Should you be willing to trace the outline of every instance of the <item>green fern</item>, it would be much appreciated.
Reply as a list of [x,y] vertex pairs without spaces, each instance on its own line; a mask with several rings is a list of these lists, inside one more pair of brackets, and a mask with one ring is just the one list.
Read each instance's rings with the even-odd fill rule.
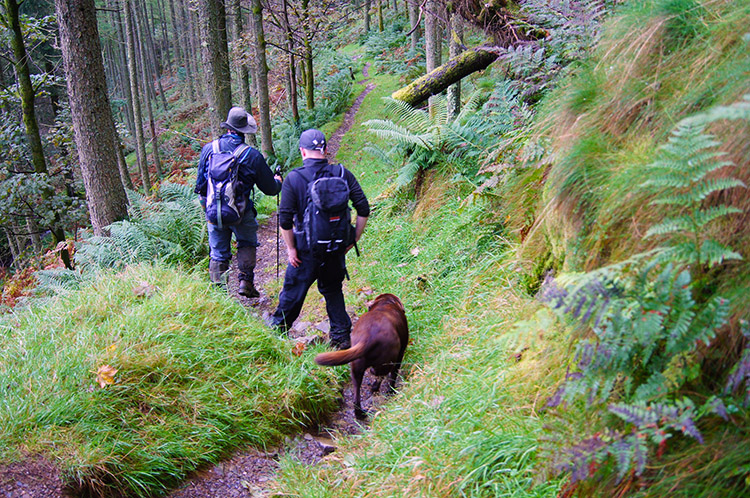
[[110,234],[105,237],[91,237],[83,241],[77,249],[76,261],[85,268],[92,267],[118,267],[143,261],[161,260],[167,263],[196,263],[207,256],[207,234],[203,212],[192,189],[186,185],[163,183],[160,189],[159,194],[161,201],[152,200],[134,193],[130,193],[131,204],[129,209],[130,219],[113,223],[109,228]]
[[645,173],[649,178],[641,187],[662,189],[661,195],[650,204],[672,206],[682,211],[676,215],[668,217],[648,230],[645,237],[669,236],[671,248],[661,256],[663,260],[669,260],[689,264],[697,264],[699,269],[705,266],[711,267],[724,261],[742,259],[742,255],[706,236],[711,224],[718,219],[741,211],[734,207],[723,205],[705,207],[704,202],[710,195],[723,190],[746,186],[742,181],[732,177],[708,178],[713,172],[732,166],[731,162],[721,159],[723,153],[714,150],[719,143],[711,136],[704,133],[705,125],[691,120],[683,120],[675,129],[667,144],[661,147],[662,157],[647,167]]
[[48,270],[41,270],[34,273],[38,283],[36,288],[36,292],[42,294],[51,294],[55,295],[75,291],[80,289],[81,285],[85,280],[85,275],[81,272],[65,269],[52,269]]
[[480,92],[473,93],[463,105],[460,113],[454,119],[448,114],[447,98],[438,95],[431,100],[431,111],[415,108],[399,100],[384,98],[386,112],[393,116],[393,120],[377,119],[368,121],[363,124],[371,132],[388,144],[401,147],[406,161],[399,171],[397,182],[401,185],[408,184],[422,171],[441,163],[459,164],[458,159],[473,165],[472,175],[476,173],[480,159],[490,154],[502,138],[513,130],[520,115],[526,116],[526,112],[520,104],[517,91],[512,88],[511,82],[503,81],[498,83],[487,101],[482,105],[484,98]]

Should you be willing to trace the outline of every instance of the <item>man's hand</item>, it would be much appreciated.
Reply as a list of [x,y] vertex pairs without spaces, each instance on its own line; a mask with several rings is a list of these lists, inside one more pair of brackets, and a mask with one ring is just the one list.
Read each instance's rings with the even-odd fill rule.
[[276,180],[280,182],[281,183],[283,183],[283,177],[279,175],[275,175],[274,178]]
[[296,268],[301,264],[301,260],[298,257],[296,248],[292,247],[288,247],[287,249],[288,259],[289,264]]

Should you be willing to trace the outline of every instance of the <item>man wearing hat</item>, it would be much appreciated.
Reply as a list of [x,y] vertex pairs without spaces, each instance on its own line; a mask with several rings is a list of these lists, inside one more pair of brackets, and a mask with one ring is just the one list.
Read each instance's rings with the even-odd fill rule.
[[350,341],[351,321],[346,311],[342,288],[342,284],[346,273],[345,254],[326,258],[314,256],[304,237],[303,217],[308,201],[308,183],[322,176],[342,176],[349,188],[349,199],[357,213],[353,240],[346,251],[362,236],[369,214],[369,203],[355,176],[340,165],[330,165],[325,157],[326,143],[324,134],[317,129],[308,129],[300,135],[299,146],[304,165],[289,173],[283,185],[278,217],[288,255],[288,264],[278,306],[275,312],[268,320],[269,325],[284,331],[288,330],[299,316],[308,289],[317,279],[319,291],[325,299],[330,326],[329,334],[331,345],[340,349],[348,348]]
[[[257,231],[256,211],[250,198],[254,184],[266,195],[277,195],[281,189],[282,180],[280,176],[275,176],[258,150],[248,147],[237,159],[241,191],[235,190],[235,196],[243,196],[246,207],[243,215],[238,223],[224,226],[208,223],[208,235],[210,251],[209,275],[212,282],[220,284],[223,274],[228,270],[231,257],[231,238],[233,233],[237,243],[237,255],[239,287],[238,291],[241,295],[251,298],[259,297],[259,293],[254,285],[254,270],[256,263]],[[253,117],[241,107],[233,107],[228,114],[227,120],[220,125],[228,131],[216,140],[220,152],[232,152],[245,142],[245,134],[256,134],[257,124]],[[204,210],[208,186],[207,169],[209,156],[214,152],[214,145],[212,141],[203,147],[200,155],[195,192],[199,194]]]

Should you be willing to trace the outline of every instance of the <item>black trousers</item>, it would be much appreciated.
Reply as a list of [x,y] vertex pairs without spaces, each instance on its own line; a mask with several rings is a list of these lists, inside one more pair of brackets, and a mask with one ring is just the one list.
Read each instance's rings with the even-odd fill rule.
[[285,274],[284,283],[279,299],[279,304],[272,318],[272,324],[284,330],[288,330],[299,316],[307,293],[312,284],[317,280],[319,292],[323,295],[330,324],[330,330],[329,334],[332,339],[349,339],[352,323],[346,311],[342,289],[342,285],[346,272],[344,256],[322,261],[315,258],[310,254],[301,252],[297,254],[302,263],[297,267],[288,264]]

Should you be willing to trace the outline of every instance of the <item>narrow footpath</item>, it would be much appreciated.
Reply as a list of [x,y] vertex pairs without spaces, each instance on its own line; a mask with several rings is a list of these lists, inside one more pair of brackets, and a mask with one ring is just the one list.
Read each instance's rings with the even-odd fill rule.
[[[178,489],[167,496],[171,498],[205,498],[209,497],[252,498],[267,496],[270,492],[269,488],[279,468],[278,459],[282,454],[289,454],[306,464],[313,465],[337,449],[335,440],[339,435],[359,434],[364,426],[353,415],[353,391],[349,381],[344,387],[340,410],[333,414],[323,427],[311,427],[286,440],[279,448],[266,452],[255,450],[240,452],[223,462],[197,472]],[[270,296],[269,292],[276,277],[277,259],[277,216],[275,212],[258,230],[258,239],[261,244],[257,252],[256,285],[261,293],[261,298],[249,299],[237,293],[236,261],[233,259],[230,269],[228,286],[230,294],[246,306],[254,309],[260,318],[274,311],[275,296]],[[328,156],[330,161],[334,161],[343,137],[351,128],[363,100],[376,86],[368,81],[368,65],[363,70],[365,88],[347,112],[341,125],[328,139]],[[298,321],[289,334],[291,344],[299,342],[304,344],[323,339],[328,330],[327,319],[316,323]],[[386,398],[382,393],[371,396],[363,395],[363,408],[371,409],[381,404]],[[287,258],[285,246],[282,239],[278,244],[279,278],[283,279]],[[364,392],[374,379],[367,372],[363,384]],[[357,319],[352,313],[352,321]]]

